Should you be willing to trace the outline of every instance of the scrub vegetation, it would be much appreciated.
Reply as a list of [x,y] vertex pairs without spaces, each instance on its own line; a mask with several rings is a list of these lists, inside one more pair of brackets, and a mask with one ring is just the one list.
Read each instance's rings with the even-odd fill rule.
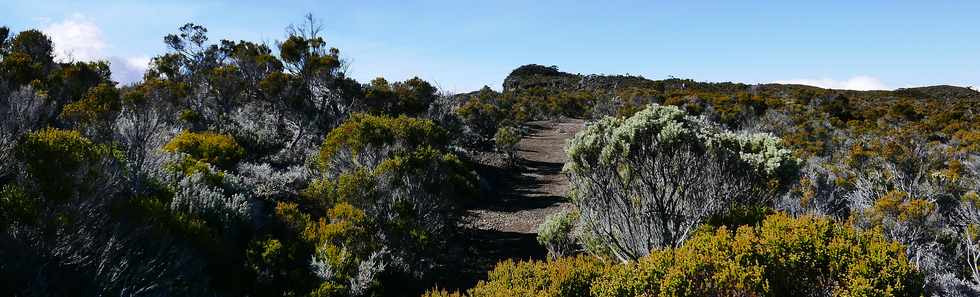
[[[651,80],[635,76],[570,74],[555,66],[521,65],[507,77],[500,92],[487,87],[471,93],[451,94],[422,79],[357,81],[347,76],[347,54],[328,44],[315,20],[311,16],[273,43],[210,39],[204,27],[188,23],[162,39],[169,50],[154,57],[141,82],[125,85],[112,81],[108,63],[55,60],[51,39],[35,29],[15,33],[0,27],[0,256],[0,291],[13,296],[846,296],[977,296],[980,284],[980,93],[968,88],[941,86],[880,91],[831,90],[799,85],[710,83],[681,79]],[[541,197],[509,189],[500,176],[519,176],[532,167],[567,182],[563,211],[532,218],[543,223],[529,231],[539,247],[518,246],[535,259],[498,257],[494,269],[473,271],[475,255],[494,255],[511,241],[474,245],[473,237],[496,239],[507,232],[472,227],[473,208],[501,202],[515,221],[519,210],[540,208]],[[565,163],[553,168],[527,160],[526,142],[549,126],[558,134],[569,121],[586,124],[564,146]]]

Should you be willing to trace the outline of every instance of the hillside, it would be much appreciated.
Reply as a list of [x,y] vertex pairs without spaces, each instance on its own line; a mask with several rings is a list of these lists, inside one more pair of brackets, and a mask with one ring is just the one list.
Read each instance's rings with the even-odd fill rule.
[[916,97],[932,99],[957,100],[975,100],[980,98],[980,91],[958,86],[942,85],[899,89],[892,91],[869,91],[835,90],[803,85],[783,84],[750,84],[727,82],[699,82],[688,79],[675,78],[662,80],[652,80],[639,76],[589,74],[587,75],[562,72],[555,66],[548,67],[534,64],[517,67],[503,81],[503,91],[508,92],[543,88],[552,91],[581,91],[606,92],[610,94],[632,89],[650,89],[665,93],[674,90],[687,90],[706,91],[733,94],[740,92],[765,92],[789,94],[803,90],[819,93],[833,92],[863,97],[867,96],[899,98],[904,97]]

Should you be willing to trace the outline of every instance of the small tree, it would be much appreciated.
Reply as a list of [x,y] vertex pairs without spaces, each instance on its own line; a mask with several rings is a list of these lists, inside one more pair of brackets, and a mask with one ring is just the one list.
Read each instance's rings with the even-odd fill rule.
[[678,246],[708,217],[723,212],[734,204],[771,203],[773,197],[795,178],[798,162],[777,138],[764,134],[738,134],[724,131],[700,118],[688,116],[677,107],[653,105],[627,119],[605,118],[587,128],[572,139],[566,149],[569,159],[564,168],[572,183],[572,197],[581,214],[585,231],[591,233],[620,260],[634,260],[657,248]]
[[98,144],[83,136],[77,131],[48,128],[25,135],[15,147],[15,158],[23,165],[21,181],[30,191],[39,194],[41,200],[59,205],[74,200],[92,197],[100,199],[109,199],[118,179],[117,167],[122,154],[109,145]]

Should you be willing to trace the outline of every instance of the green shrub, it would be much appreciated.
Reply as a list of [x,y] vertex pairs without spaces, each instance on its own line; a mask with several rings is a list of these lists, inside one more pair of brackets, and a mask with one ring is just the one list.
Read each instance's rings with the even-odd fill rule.
[[[492,99],[477,97],[467,101],[459,107],[456,112],[465,124],[481,135],[488,137],[493,136],[498,127],[505,117],[505,113],[501,108],[494,104],[484,101]],[[491,90],[487,89],[486,91],[481,91],[481,93],[492,94]]]
[[762,206],[749,206],[739,205],[731,208],[725,213],[716,215],[708,219],[705,223],[713,227],[719,227],[724,226],[730,229],[734,230],[743,225],[757,225],[764,221],[769,216],[775,214],[775,210],[771,208]]
[[328,168],[335,155],[342,151],[349,151],[352,158],[357,158],[359,154],[370,148],[378,149],[384,147],[410,151],[420,146],[431,146],[437,148],[444,148],[448,143],[448,134],[431,121],[402,116],[396,117],[366,115],[368,114],[354,114],[349,120],[333,130],[327,135],[319,154],[319,163],[322,168]]
[[546,247],[550,256],[556,258],[566,256],[574,251],[576,244],[576,236],[573,234],[575,226],[579,218],[579,213],[576,211],[568,211],[554,214],[548,217],[538,228],[538,232],[537,239],[538,243]]
[[436,99],[436,88],[427,82],[417,77],[401,82],[396,82],[392,84],[380,77],[373,80],[365,87],[364,104],[368,112],[374,114],[403,115],[416,116],[424,114],[428,109],[430,104]]
[[81,100],[65,105],[62,111],[61,117],[71,119],[83,123],[90,123],[99,120],[104,121],[111,120],[114,113],[119,111],[122,105],[119,92],[114,85],[107,83],[102,83],[90,89]]
[[232,167],[245,156],[245,149],[237,143],[235,139],[227,135],[209,132],[196,132],[184,131],[173,139],[163,147],[164,150],[172,153],[177,152],[188,154],[193,159],[226,169]]
[[201,247],[216,246],[217,238],[214,232],[203,219],[186,213],[173,211],[170,206],[171,197],[169,193],[158,193],[157,195],[139,196],[126,200],[116,206],[117,214],[133,219],[134,221],[161,228],[160,230],[187,239],[194,244]]
[[[373,168],[359,168],[342,173],[334,179],[325,179],[314,181],[304,194],[313,205],[325,205],[349,204],[353,208],[367,212],[371,221],[372,233],[364,237],[385,245],[392,254],[410,262],[427,262],[440,257],[448,238],[453,234],[461,213],[461,205],[469,198],[475,196],[475,180],[469,170],[456,156],[427,147],[411,152],[400,153],[385,159]],[[421,271],[429,269],[421,265],[412,268]]]
[[[313,295],[349,294],[357,295],[377,289],[381,273],[388,277],[414,279],[424,277],[437,266],[445,263],[445,248],[456,231],[461,213],[461,203],[475,194],[476,180],[466,165],[447,149],[448,134],[431,121],[412,118],[356,114],[328,134],[320,151],[318,164],[325,176],[312,182],[302,194],[304,204],[302,212],[296,207],[283,207],[281,212],[288,215],[288,225],[303,225],[302,237],[313,246],[314,267],[330,277],[320,277],[323,281]],[[383,263],[413,263],[408,266],[388,266]]]
[[31,197],[21,188],[15,185],[3,185],[0,189],[0,231],[4,230],[7,225],[11,223],[16,222],[27,224],[31,224],[37,217],[38,207],[37,200]]
[[63,202],[73,198],[79,192],[83,192],[96,186],[91,184],[99,174],[99,164],[105,159],[122,159],[121,154],[110,146],[95,143],[83,136],[77,131],[48,128],[43,130],[30,133],[24,136],[15,148],[15,158],[26,165],[26,173],[35,184],[35,190],[48,200]]
[[186,176],[191,176],[199,173],[203,175],[205,181],[209,184],[215,186],[220,186],[224,180],[225,172],[217,169],[212,165],[204,161],[190,157],[185,157],[166,164],[164,168],[172,172],[180,173]]
[[498,150],[505,153],[511,159],[515,158],[516,154],[516,148],[521,139],[520,131],[516,128],[507,126],[508,127],[502,127],[498,129],[494,137],[495,143]]

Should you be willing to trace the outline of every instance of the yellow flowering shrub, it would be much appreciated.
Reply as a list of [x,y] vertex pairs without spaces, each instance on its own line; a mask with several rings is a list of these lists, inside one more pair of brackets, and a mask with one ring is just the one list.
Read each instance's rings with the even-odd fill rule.
[[196,132],[184,131],[169,142],[162,148],[168,152],[178,152],[187,154],[193,159],[223,168],[229,168],[233,166],[240,160],[245,157],[245,150],[235,139],[228,135],[221,134],[210,132]]
[[907,259],[902,245],[887,240],[878,231],[861,231],[825,218],[809,216],[795,218],[779,213],[770,216],[757,226],[743,226],[733,231],[726,227],[704,228],[680,247],[657,250],[635,262],[612,264],[587,256],[572,257],[546,261],[502,262],[488,274],[488,278],[465,292],[452,292],[437,289],[427,292],[426,297],[487,296],[724,296],[823,296],[827,293],[837,296],[920,296],[924,278]]

